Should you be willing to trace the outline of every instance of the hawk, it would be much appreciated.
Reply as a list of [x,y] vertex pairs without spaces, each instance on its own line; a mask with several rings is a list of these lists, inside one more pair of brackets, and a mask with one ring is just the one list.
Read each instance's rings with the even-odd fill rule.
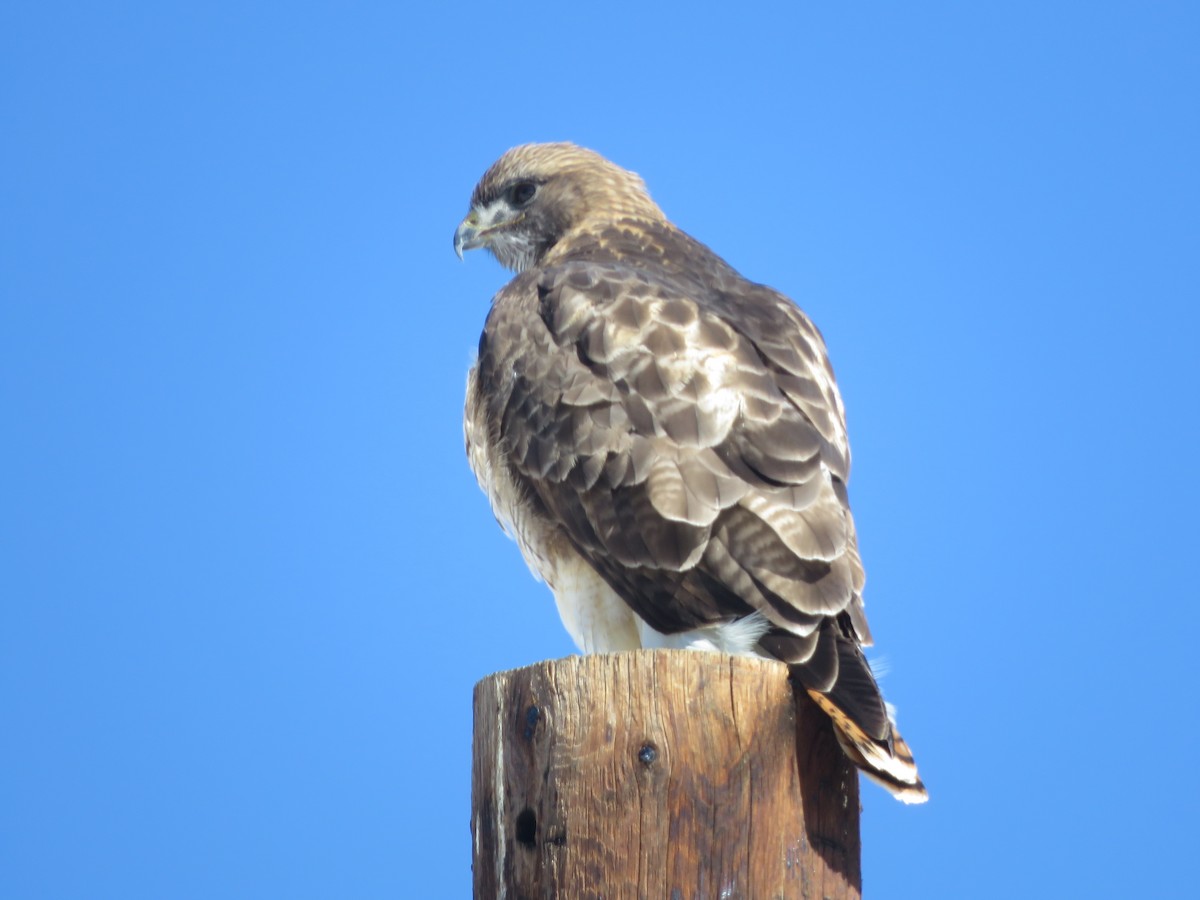
[[844,751],[862,770],[906,803],[924,802],[928,796],[862,651],[872,643],[862,600],[864,573],[847,495],[850,455],[842,403],[822,337],[810,320],[784,295],[742,277],[716,254],[668,221],[639,177],[589,150],[567,143],[527,144],[508,151],[484,173],[453,239],[456,254],[483,246],[516,275],[493,299],[468,382],[463,431],[470,464],[502,527],[515,539],[530,569],[550,587],[565,627],[583,653],[661,647],[706,649],[778,659],[830,718]]

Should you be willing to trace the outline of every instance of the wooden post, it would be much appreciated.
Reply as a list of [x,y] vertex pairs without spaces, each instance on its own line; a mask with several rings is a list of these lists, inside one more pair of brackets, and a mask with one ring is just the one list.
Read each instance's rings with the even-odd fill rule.
[[474,895],[477,900],[551,898],[710,900],[717,898],[807,898],[855,900],[860,896],[859,796],[856,770],[838,747],[830,722],[804,694],[797,705],[784,664],[703,652],[659,650],[565,658],[488,676],[476,686],[472,805]]

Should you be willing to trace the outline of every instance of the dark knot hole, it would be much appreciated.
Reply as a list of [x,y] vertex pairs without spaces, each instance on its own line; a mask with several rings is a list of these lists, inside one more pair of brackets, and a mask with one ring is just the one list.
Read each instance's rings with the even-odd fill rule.
[[535,847],[537,826],[536,816],[532,809],[526,808],[518,814],[516,821],[516,840],[520,844],[531,848]]

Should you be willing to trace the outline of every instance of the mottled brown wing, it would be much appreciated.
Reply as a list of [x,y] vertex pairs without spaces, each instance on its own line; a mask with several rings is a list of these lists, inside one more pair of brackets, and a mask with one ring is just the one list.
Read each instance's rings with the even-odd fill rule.
[[883,705],[858,645],[870,640],[860,598],[863,576],[844,486],[850,463],[841,405],[819,334],[798,309],[779,294],[741,279],[715,257],[704,284],[667,270],[634,269],[617,262],[577,261],[519,276],[498,296],[480,344],[479,377],[489,416],[519,480],[566,532],[579,551],[650,626],[670,634],[763,612],[772,626],[759,642],[763,650],[793,665],[807,688],[829,693],[874,738],[890,734]]

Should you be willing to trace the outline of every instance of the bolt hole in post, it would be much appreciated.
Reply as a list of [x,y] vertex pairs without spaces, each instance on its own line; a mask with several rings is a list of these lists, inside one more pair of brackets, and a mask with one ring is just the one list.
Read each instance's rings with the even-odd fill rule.
[[639,750],[637,755],[639,760],[643,766],[649,767],[656,761],[658,753],[657,749],[652,742],[646,741]]

